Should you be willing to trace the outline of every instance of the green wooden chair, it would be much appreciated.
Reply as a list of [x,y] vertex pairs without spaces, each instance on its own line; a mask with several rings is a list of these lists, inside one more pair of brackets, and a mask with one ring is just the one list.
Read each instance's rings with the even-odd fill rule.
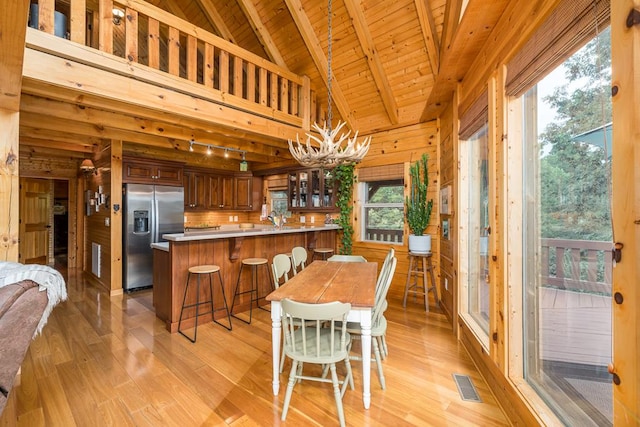
[[[351,338],[346,330],[347,324],[346,320],[351,307],[349,303],[332,302],[320,304],[309,304],[283,299],[281,303],[283,313],[284,347],[284,354],[292,360],[292,365],[285,397],[281,419],[285,421],[294,386],[297,381],[305,380],[332,383],[340,425],[345,427],[345,420],[342,402],[342,397],[346,390],[347,384],[351,384],[353,389],[352,373],[349,358]],[[331,374],[330,378],[303,375],[300,366],[304,363],[309,363],[327,366]],[[347,373],[344,380],[340,381],[337,375],[335,363],[345,361]],[[325,323],[331,327],[324,327]]]

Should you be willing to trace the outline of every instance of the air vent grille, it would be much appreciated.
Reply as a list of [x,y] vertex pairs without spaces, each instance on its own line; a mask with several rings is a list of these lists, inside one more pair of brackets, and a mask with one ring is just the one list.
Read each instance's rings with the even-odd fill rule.
[[452,374],[462,400],[467,401],[482,402],[473,383],[470,377],[466,375],[458,374]]

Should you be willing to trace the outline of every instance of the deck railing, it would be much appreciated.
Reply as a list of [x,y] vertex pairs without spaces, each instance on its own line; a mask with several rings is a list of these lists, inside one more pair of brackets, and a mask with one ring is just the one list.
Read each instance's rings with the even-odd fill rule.
[[[202,86],[203,91],[217,91],[216,98],[222,98],[230,105],[307,129],[315,116],[311,110],[313,95],[308,77],[297,75],[171,14],[140,0],[125,0],[117,2],[110,0],[91,1],[87,0],[36,0],[31,8],[30,26],[51,34],[61,35],[73,41],[125,59],[129,62],[144,65],[187,80]],[[121,10],[125,15],[119,20],[114,17],[114,10]]]
[[403,229],[389,229],[371,228],[367,227],[365,231],[366,240],[370,241],[374,241],[394,243],[403,243]]
[[612,271],[611,242],[599,241],[553,239],[542,239],[542,258],[541,273],[543,286],[549,286],[562,289],[605,295],[611,295]]

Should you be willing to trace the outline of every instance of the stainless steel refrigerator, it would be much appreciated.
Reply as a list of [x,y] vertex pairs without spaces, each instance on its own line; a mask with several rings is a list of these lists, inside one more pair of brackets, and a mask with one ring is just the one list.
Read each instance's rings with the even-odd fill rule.
[[162,234],[180,233],[184,232],[184,189],[179,187],[139,184],[123,184],[123,214],[124,218],[123,229],[123,289],[128,291],[153,286],[153,261],[151,243],[162,242]]

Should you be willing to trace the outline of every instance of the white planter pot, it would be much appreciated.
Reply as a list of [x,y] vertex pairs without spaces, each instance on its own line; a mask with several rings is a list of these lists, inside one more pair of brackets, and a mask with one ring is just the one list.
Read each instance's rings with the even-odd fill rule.
[[427,234],[426,235],[418,236],[411,234],[410,233],[408,243],[409,251],[415,253],[429,253],[431,250],[431,236]]

